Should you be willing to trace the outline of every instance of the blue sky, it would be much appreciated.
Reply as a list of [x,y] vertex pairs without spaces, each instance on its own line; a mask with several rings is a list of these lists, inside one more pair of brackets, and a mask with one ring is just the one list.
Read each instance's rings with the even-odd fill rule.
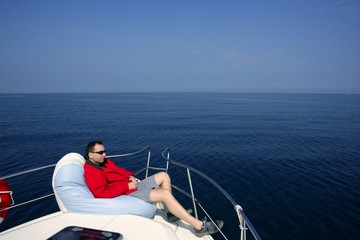
[[0,0],[0,93],[49,92],[271,92],[304,93],[360,93],[360,0],[270,0],[238,1],[218,0],[197,1],[105,0],[56,0],[36,1]]

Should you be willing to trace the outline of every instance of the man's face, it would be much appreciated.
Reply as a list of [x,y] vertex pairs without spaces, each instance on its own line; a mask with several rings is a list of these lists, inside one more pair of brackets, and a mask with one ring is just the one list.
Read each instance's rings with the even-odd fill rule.
[[104,159],[106,155],[105,147],[104,146],[100,144],[96,144],[94,147],[94,150],[87,155],[89,155],[89,159],[93,162],[97,164],[100,164],[104,162]]

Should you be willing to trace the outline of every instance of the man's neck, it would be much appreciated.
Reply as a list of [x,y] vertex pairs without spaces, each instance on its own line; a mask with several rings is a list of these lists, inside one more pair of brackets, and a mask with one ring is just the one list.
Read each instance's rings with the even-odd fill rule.
[[87,158],[86,163],[96,168],[101,169],[102,169],[102,168],[104,165],[106,161],[102,162],[104,163],[99,164],[94,162],[89,159],[88,160]]

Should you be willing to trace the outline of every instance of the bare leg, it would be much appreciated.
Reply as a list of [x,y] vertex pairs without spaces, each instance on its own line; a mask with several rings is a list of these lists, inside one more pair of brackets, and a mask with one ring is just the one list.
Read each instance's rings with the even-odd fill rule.
[[172,192],[171,185],[171,180],[169,176],[166,172],[160,172],[154,175],[156,183],[163,189]]
[[[160,172],[154,175],[156,183],[160,186],[160,188],[170,191],[172,194],[171,181],[170,176],[165,172]],[[169,211],[165,203],[164,205],[164,209],[165,211]]]
[[169,190],[163,189],[153,189],[150,193],[150,201],[155,202],[164,202],[169,211],[177,217],[192,225],[195,229],[199,229],[203,226],[203,222],[195,218],[188,213],[174,197]]

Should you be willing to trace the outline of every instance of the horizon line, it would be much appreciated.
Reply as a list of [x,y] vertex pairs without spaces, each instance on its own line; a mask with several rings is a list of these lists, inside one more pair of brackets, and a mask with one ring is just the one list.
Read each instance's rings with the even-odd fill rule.
[[160,94],[158,93],[165,94],[187,94],[185,93],[192,94],[322,94],[327,95],[325,94],[332,95],[356,95],[360,94],[360,93],[353,93],[345,92],[341,93],[331,92],[262,92],[260,91],[256,92],[248,91],[250,92],[234,91],[99,91],[95,92],[93,91],[75,92],[77,91],[71,92],[67,92],[63,91],[65,92],[0,92],[1,95],[24,94]]

